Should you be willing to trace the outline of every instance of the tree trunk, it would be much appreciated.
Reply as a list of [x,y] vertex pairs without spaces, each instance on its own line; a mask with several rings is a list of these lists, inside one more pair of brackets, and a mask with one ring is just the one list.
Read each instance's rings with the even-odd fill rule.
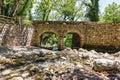
[[10,8],[8,3],[5,8],[4,6],[4,15],[7,16],[9,15],[9,10]]
[[10,12],[9,16],[12,17],[14,16],[20,3],[20,0],[15,0],[14,6],[13,7],[11,11]]
[[2,13],[2,0],[0,0],[0,16]]
[[32,14],[30,9],[29,12],[29,20],[32,20]]
[[23,7],[19,13],[16,15],[20,16],[23,15],[23,14],[25,10],[25,9],[30,1],[31,0],[26,0],[26,1]]
[[4,6],[3,8],[4,4],[4,2],[3,4],[4,0],[0,0],[0,15],[3,15],[3,12],[4,8],[3,10]]

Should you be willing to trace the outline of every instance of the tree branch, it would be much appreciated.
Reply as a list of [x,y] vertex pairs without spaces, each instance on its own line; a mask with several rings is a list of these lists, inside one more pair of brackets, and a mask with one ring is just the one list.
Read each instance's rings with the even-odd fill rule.
[[14,16],[17,10],[20,3],[20,0],[15,0],[14,6],[13,7],[11,11],[10,12],[9,16],[12,17]]

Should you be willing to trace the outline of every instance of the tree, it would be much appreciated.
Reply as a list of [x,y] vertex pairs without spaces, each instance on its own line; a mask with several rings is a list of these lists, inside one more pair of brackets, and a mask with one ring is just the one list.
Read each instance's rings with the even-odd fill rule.
[[99,0],[90,0],[90,2],[87,0],[88,1],[84,0],[83,3],[87,6],[86,13],[86,17],[91,21],[95,21],[95,22],[99,21]]
[[4,0],[0,0],[0,15],[4,14],[3,13],[3,6]]
[[35,13],[37,17],[37,19],[46,21],[47,20],[48,20],[50,12],[51,12],[54,6],[54,0],[42,0],[38,2],[38,6],[36,8]]
[[53,12],[50,16],[50,18],[54,20],[67,21],[74,21],[81,20],[83,18],[84,14],[84,8],[83,10],[84,7],[82,3],[82,0],[59,0],[57,3],[57,5],[55,9],[54,10],[54,14]]
[[120,22],[120,4],[118,4],[114,2],[113,3],[108,5],[105,9],[102,15],[102,21],[105,22]]
[[10,11],[12,10],[13,4],[15,4],[15,0],[2,0],[2,7],[1,5],[2,9],[2,15],[9,16]]
[[36,0],[21,0],[19,7],[16,14],[18,16],[22,16],[24,18],[29,17],[27,18],[31,20],[32,18],[31,11],[33,7],[33,5],[35,1]]
[[38,6],[37,6],[35,11],[36,17],[36,19],[43,20],[50,20],[65,21],[77,21],[79,18],[79,20],[83,18],[84,12],[83,8],[84,8],[83,4],[81,2],[83,1],[79,0],[41,0],[40,2],[39,0]]
[[60,6],[58,10],[62,15],[62,17],[64,21],[69,20],[74,21],[75,13],[74,15],[75,9],[75,0],[62,0],[59,5]]
[[17,10],[20,3],[20,0],[15,0],[15,1],[11,10],[9,16],[12,17],[15,15]]
[[29,11],[31,10],[33,6],[34,0],[0,0],[0,14],[7,16],[13,17],[16,16],[26,17],[27,16]]

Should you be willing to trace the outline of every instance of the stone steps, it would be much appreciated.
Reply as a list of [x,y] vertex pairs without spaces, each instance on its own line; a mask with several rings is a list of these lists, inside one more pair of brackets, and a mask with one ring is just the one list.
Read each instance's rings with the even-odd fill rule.
[[0,15],[0,23],[14,23],[13,19],[11,17],[3,16],[5,15]]

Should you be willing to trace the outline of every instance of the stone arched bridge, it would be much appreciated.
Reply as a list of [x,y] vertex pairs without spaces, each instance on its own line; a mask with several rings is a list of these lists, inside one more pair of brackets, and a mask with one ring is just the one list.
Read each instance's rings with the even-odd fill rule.
[[104,23],[88,22],[72,22],[56,21],[33,21],[33,25],[35,26],[34,31],[34,32],[31,45],[40,46],[40,36],[45,33],[47,32],[51,32],[56,34],[58,37],[58,46],[60,51],[63,47],[63,40],[64,36],[68,33],[75,33],[79,35],[77,38],[73,39],[76,40],[73,42],[77,41],[78,38],[80,39],[79,42],[76,43],[76,46],[82,47],[86,47],[91,48],[89,47],[94,47],[98,48],[97,47],[106,49],[109,48],[119,48],[120,46],[120,23]]

